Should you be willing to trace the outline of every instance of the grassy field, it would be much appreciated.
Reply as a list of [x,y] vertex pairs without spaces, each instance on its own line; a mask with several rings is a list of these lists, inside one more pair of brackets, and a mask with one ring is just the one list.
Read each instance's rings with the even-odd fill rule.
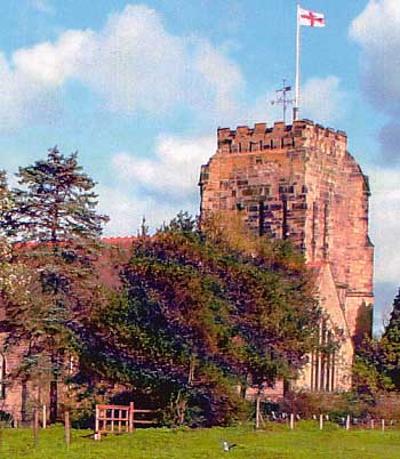
[[[55,458],[82,459],[210,459],[225,457],[241,459],[295,459],[310,458],[339,459],[400,458],[400,431],[382,431],[355,430],[347,432],[335,426],[329,426],[321,433],[316,425],[306,424],[297,427],[295,431],[288,431],[287,426],[275,426],[269,430],[254,432],[250,427],[185,430],[153,429],[139,430],[132,434],[104,438],[99,443],[90,438],[87,431],[73,431],[73,442],[68,451],[63,442],[63,427],[55,427],[40,432],[39,443],[35,447],[30,429],[15,430],[6,429],[1,432],[0,459],[51,459]],[[223,452],[222,443],[225,440],[238,445],[228,453]]]

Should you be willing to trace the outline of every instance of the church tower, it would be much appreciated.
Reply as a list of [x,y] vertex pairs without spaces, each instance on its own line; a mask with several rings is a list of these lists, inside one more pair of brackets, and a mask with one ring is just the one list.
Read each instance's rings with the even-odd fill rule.
[[234,130],[228,128],[218,129],[218,149],[206,165],[202,166],[200,181],[202,218],[211,213],[229,216],[236,212],[250,229],[261,236],[288,239],[304,253],[308,266],[316,272],[320,304],[325,312],[325,317],[320,327],[320,341],[325,344],[335,334],[341,345],[335,355],[322,355],[317,352],[312,355],[297,383],[299,387],[315,391],[349,390],[351,383],[351,369],[355,346],[365,333],[371,333],[371,317],[373,298],[373,248],[368,235],[368,202],[370,194],[368,180],[355,160],[347,150],[347,135],[343,132],[325,128],[308,120],[297,120],[291,126],[279,121],[269,128],[265,123],[257,123],[253,128],[241,126]]

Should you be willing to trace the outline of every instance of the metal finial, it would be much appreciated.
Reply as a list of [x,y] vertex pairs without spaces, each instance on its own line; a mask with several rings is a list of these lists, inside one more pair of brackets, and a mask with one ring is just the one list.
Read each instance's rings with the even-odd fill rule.
[[294,103],[294,99],[292,99],[288,98],[288,94],[292,91],[292,87],[288,85],[286,79],[283,79],[283,85],[281,89],[276,90],[276,99],[270,102],[273,105],[277,104],[282,105],[283,111],[283,120],[285,124],[286,122],[286,115],[288,106]]

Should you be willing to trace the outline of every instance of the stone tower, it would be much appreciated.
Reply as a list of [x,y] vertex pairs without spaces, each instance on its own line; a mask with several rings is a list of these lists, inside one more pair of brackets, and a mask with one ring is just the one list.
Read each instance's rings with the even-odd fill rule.
[[371,309],[373,301],[373,248],[368,235],[368,200],[370,194],[367,177],[363,175],[359,165],[347,150],[347,135],[343,132],[325,128],[308,120],[297,120],[291,126],[279,121],[269,128],[263,123],[258,123],[252,128],[241,126],[234,130],[228,128],[218,129],[218,149],[206,165],[202,166],[200,182],[201,192],[201,216],[213,213],[229,216],[234,212],[240,215],[247,226],[261,236],[265,235],[274,238],[290,239],[305,255],[308,265],[316,271],[320,303],[326,313],[326,317],[320,327],[320,341],[327,342],[335,334],[340,336],[341,349],[334,355],[322,355],[317,352],[311,355],[307,366],[297,382],[299,387],[317,391],[347,390],[351,385],[351,366],[354,354],[354,346],[363,335],[371,331]]

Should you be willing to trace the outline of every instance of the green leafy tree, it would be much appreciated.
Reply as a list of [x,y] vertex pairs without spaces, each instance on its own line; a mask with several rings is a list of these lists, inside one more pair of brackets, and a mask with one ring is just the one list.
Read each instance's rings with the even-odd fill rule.
[[[13,262],[14,256],[13,246],[5,231],[0,229],[0,293],[2,301],[2,307],[13,302],[25,303],[28,302],[29,294],[28,286],[30,282],[30,275],[25,266],[21,263],[17,263]],[[3,222],[9,218],[9,213],[13,206],[13,196],[9,189],[5,172],[0,170],[0,216]]]
[[189,413],[196,411],[206,424],[224,424],[240,403],[233,390],[234,385],[273,383],[277,378],[294,377],[306,361],[306,355],[315,344],[321,312],[314,298],[313,280],[305,268],[303,259],[289,251],[284,244],[271,246],[271,242],[264,240],[252,241],[248,249],[237,242],[236,246],[218,236],[218,242],[199,230],[188,216],[180,215],[155,235],[138,239],[135,243],[131,261],[122,268],[123,292],[105,309],[98,313],[91,326],[93,336],[88,345],[82,372],[93,375],[94,360],[98,378],[120,383],[150,392],[162,406],[170,406],[175,415],[174,423],[188,422]]
[[353,384],[358,393],[369,395],[372,400],[377,400],[380,394],[389,391],[400,390],[400,290],[393,302],[393,308],[389,322],[385,328],[383,335],[379,338],[374,339],[370,338],[365,338],[359,347],[353,371]]
[[28,343],[23,368],[27,374],[41,373],[50,375],[50,416],[52,421],[57,420],[58,382],[64,380],[66,359],[78,348],[80,336],[84,331],[84,323],[94,303],[101,298],[95,265],[99,249],[99,237],[107,218],[96,213],[97,197],[93,190],[95,183],[82,169],[78,162],[76,153],[65,156],[56,148],[49,150],[47,158],[37,161],[32,165],[19,169],[17,176],[20,187],[12,190],[13,203],[1,225],[6,234],[13,238],[16,248],[17,258],[30,268],[31,276],[31,303],[11,303],[7,309],[7,321],[14,331],[9,340],[10,345],[21,339]]
[[386,353],[387,347],[387,343],[386,339],[382,339],[364,338],[363,342],[358,346],[357,353],[353,366],[353,386],[357,394],[364,400],[373,404],[381,393],[392,390],[394,387],[390,376],[387,370],[387,357]]

